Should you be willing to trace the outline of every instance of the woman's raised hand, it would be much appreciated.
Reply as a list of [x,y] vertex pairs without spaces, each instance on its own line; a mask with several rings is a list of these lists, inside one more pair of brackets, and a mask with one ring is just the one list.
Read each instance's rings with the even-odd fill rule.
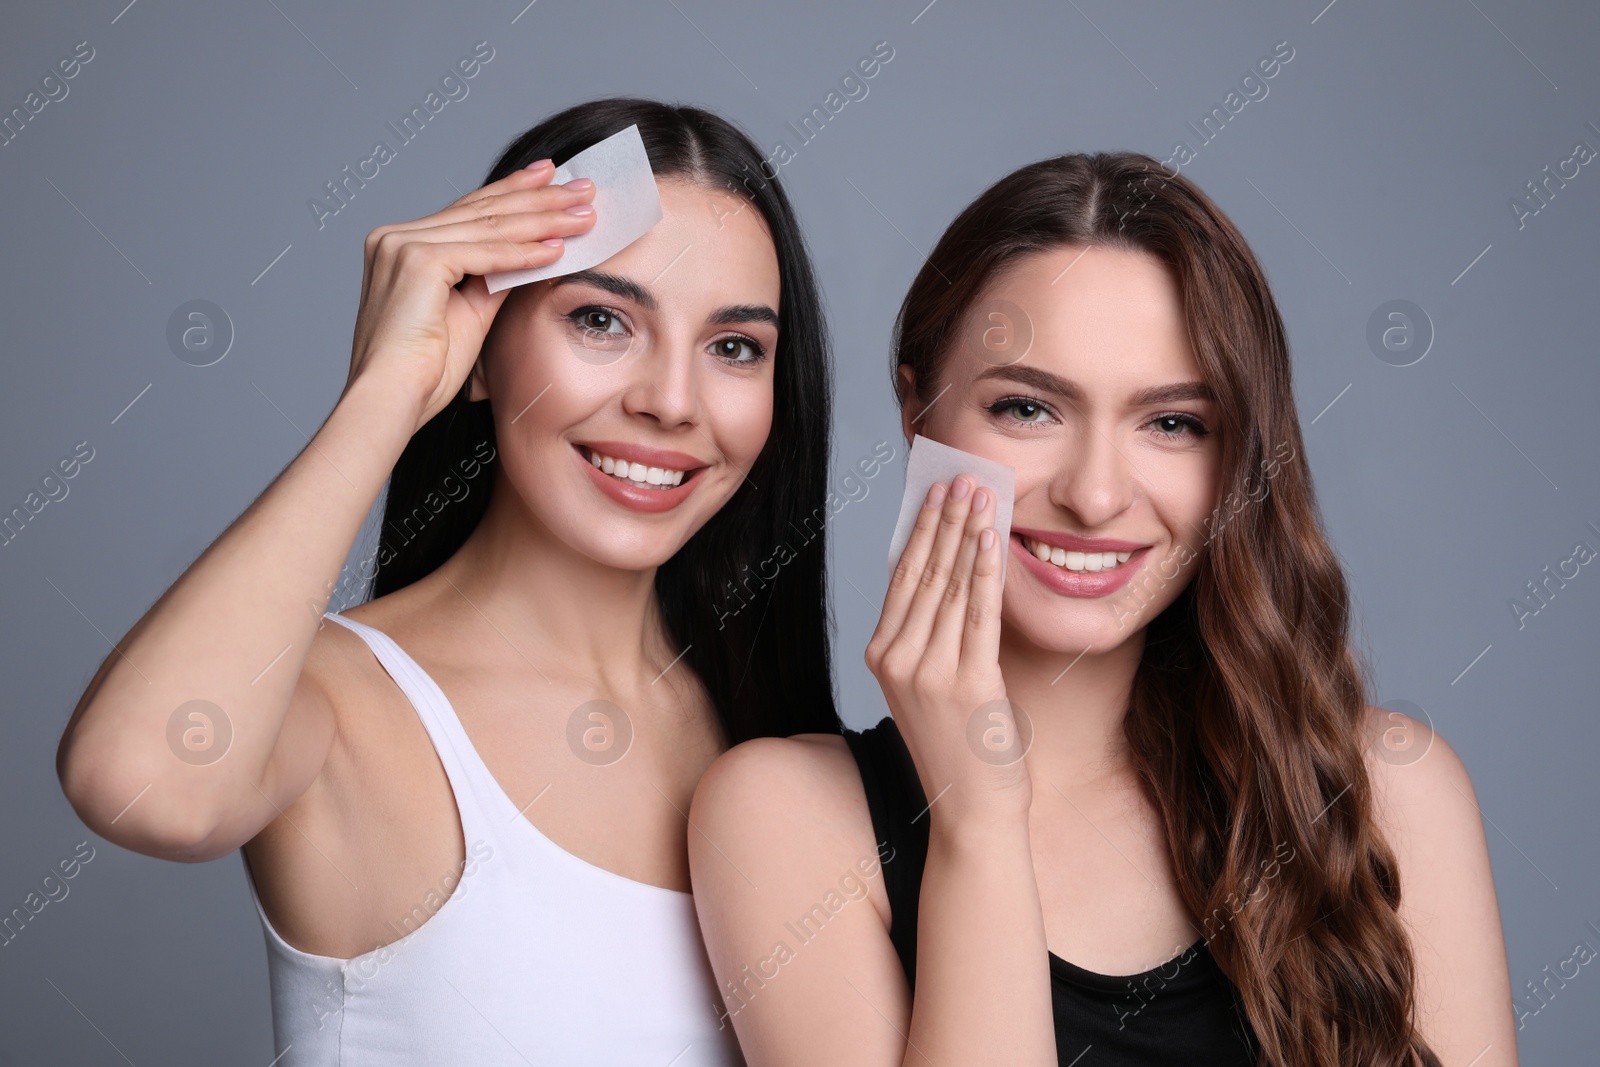
[[[251,840],[297,801],[324,774],[340,721],[328,681],[341,660],[316,633],[362,523],[415,430],[445,406],[465,380],[507,292],[489,294],[481,274],[552,263],[561,247],[540,242],[589,230],[595,217],[567,211],[593,200],[594,186],[550,187],[553,167],[542,165],[507,176],[416,222],[377,228],[367,237],[362,294],[345,393],[310,443],[258,498],[183,574],[112,650],[86,688],[63,735],[57,765],[64,792],[87,824],[104,837],[146,854],[196,861],[222,856]],[[229,727],[219,750],[208,759],[171,739],[184,714]],[[322,833],[343,833],[336,823],[324,822]]]
[[544,160],[470,192],[438,212],[412,222],[381,226],[369,232],[364,245],[364,274],[346,390],[359,378],[383,379],[417,404],[415,430],[440,411],[461,387],[478,356],[485,335],[510,289],[489,294],[483,274],[548,265],[563,253],[561,238],[588,231],[594,223],[594,184],[585,178],[561,187],[549,185],[555,170],[550,160]]
[[993,491],[977,487],[970,475],[958,475],[947,489],[943,482],[931,487],[889,585],[879,624],[866,649],[865,662],[877,679],[914,761],[937,824],[953,819],[1025,818],[1032,790],[998,661],[1002,591],[1002,545],[994,529],[995,503]]

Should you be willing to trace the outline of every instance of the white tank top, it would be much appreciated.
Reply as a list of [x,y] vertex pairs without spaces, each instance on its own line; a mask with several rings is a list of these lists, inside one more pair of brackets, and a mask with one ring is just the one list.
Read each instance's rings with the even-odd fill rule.
[[445,1064],[497,1065],[604,1064],[656,1067],[742,1067],[733,1028],[723,1016],[690,894],[633,880],[585,861],[546,838],[499,786],[474,748],[441,689],[391,638],[371,626],[329,612],[325,615],[361,636],[415,708],[443,764],[459,811],[467,856],[458,880],[450,875],[411,920],[392,923],[397,940],[350,960],[313,954],[292,947],[274,931],[245,868],[267,943],[276,1059],[273,1067],[434,1067]]

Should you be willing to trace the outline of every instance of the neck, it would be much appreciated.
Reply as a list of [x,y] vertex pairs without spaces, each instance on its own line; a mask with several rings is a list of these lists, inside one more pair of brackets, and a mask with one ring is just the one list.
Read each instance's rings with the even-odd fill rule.
[[631,693],[663,672],[679,651],[670,647],[654,588],[656,567],[633,570],[606,566],[559,540],[531,513],[513,487],[501,480],[481,521],[458,552],[429,577],[440,580],[436,593],[441,609],[475,627],[492,627],[503,652],[507,643],[546,677],[584,678],[599,691]]
[[1035,732],[1026,758],[1030,774],[1048,791],[1048,783],[1081,784],[1108,777],[1123,777],[1132,772],[1132,763],[1121,731],[1134,678],[1143,650],[1143,629],[1118,646],[1106,649],[1074,649],[1063,651],[1042,649],[1006,626],[1002,634],[999,662],[1010,701],[1025,712]]

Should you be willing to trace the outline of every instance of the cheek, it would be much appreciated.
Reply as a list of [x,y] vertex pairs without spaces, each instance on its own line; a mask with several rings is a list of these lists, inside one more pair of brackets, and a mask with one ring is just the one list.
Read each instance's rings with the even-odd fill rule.
[[1173,531],[1179,541],[1203,540],[1204,520],[1211,515],[1218,502],[1219,479],[1215,458],[1210,456],[1185,456],[1163,466],[1150,485],[1151,497],[1157,509],[1164,517],[1166,526]]
[[584,366],[561,350],[552,357],[548,348],[527,347],[513,360],[502,360],[490,376],[491,399],[497,437],[508,474],[532,473],[566,451],[562,435],[601,408],[615,394],[616,384],[609,380],[605,369]]
[[1209,475],[1192,479],[1173,500],[1173,509],[1182,515],[1184,528],[1191,530],[1201,527],[1203,521],[1212,514],[1218,504],[1217,479]]
[[[499,336],[488,361],[486,378],[496,409],[511,407],[512,415],[554,380],[571,377],[571,369],[563,366],[565,353],[560,337],[542,325],[525,323]],[[552,391],[561,387],[559,381]]]
[[761,452],[771,431],[774,407],[771,382],[726,382],[726,387],[709,390],[704,398],[705,409],[712,436],[721,450],[741,469],[747,469]]
[[530,439],[536,433],[559,432],[587,415],[615,395],[620,386],[623,363],[611,353],[603,353],[605,360],[581,349],[575,352],[567,337],[552,327],[526,331],[512,342],[499,345],[489,366],[488,381],[499,430],[510,432],[508,439]]

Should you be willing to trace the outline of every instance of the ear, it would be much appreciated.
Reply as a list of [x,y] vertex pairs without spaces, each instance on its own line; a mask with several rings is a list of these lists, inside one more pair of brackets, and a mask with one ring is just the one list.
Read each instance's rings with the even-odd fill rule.
[[917,397],[915,372],[909,364],[902,363],[897,368],[897,375],[901,385],[901,395],[904,399],[901,408],[902,429],[908,447],[912,444],[914,436],[919,431],[915,423],[927,406]]

